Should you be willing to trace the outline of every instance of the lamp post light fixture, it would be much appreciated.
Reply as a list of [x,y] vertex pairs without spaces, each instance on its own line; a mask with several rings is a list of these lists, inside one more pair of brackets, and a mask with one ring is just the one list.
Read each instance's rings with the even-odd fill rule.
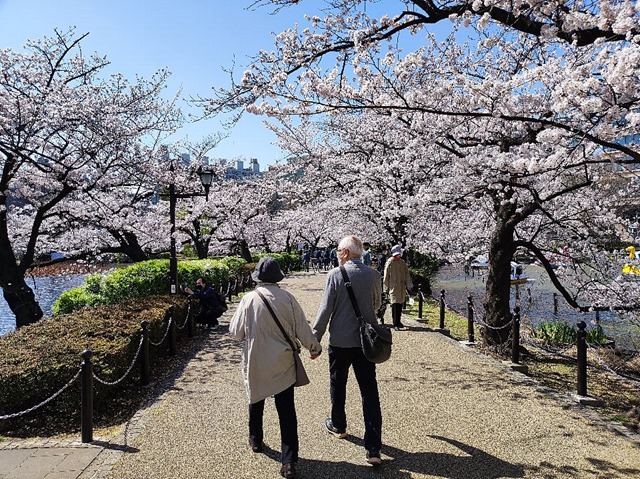
[[176,200],[179,198],[189,198],[201,196],[205,196],[207,202],[208,196],[215,174],[213,171],[204,168],[200,166],[197,171],[204,189],[205,193],[176,193],[173,176],[174,168],[173,161],[170,166],[171,177],[169,185],[169,197],[171,234],[170,239],[170,290],[171,294],[177,294],[178,290],[178,274],[176,250],[175,232],[176,228]]

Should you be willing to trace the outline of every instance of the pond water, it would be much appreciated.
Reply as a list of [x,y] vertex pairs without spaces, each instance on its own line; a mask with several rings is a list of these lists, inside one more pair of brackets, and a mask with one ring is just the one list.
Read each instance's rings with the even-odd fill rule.
[[[551,283],[543,269],[535,265],[527,265],[524,270],[531,280],[524,284],[511,286],[511,307],[520,306],[523,325],[534,324],[544,321],[560,320],[574,325],[581,320],[587,323],[587,329],[593,328],[596,321],[596,313],[580,313],[569,306],[559,293],[557,296],[557,313],[554,307],[554,297],[553,293],[557,291]],[[466,316],[467,312],[467,296],[472,295],[476,317],[483,317],[482,303],[485,287],[486,272],[474,272],[473,276],[465,274],[462,266],[451,266],[442,267],[432,284],[432,295],[439,299],[441,290],[445,289],[445,301],[447,306]],[[640,325],[621,318],[618,314],[611,312],[600,312],[599,318],[601,326],[607,335],[616,341],[617,346],[625,349],[640,350]]]
[[[72,275],[54,276],[46,276],[31,278],[27,278],[26,282],[34,291],[36,299],[39,303],[46,317],[51,315],[51,308],[61,293],[81,285],[84,281],[86,274],[70,274]],[[15,330],[15,317],[5,301],[3,296],[0,294],[0,336]]]

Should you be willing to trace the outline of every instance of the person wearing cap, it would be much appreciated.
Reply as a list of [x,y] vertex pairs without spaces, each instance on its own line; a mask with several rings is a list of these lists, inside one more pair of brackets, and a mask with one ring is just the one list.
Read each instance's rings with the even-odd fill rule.
[[293,295],[282,289],[277,283],[285,278],[278,263],[273,257],[262,257],[251,276],[257,283],[256,289],[243,297],[229,325],[229,332],[236,340],[243,340],[242,371],[249,402],[249,444],[254,453],[264,451],[263,434],[263,417],[265,398],[274,396],[279,419],[281,435],[281,476],[292,479],[296,475],[295,464],[298,460],[299,445],[294,397],[294,384],[296,380],[294,353],[258,292],[265,297],[286,332],[294,343],[299,341],[310,353],[311,360],[317,358],[323,349],[315,337],[300,305]]
[[195,322],[201,324],[205,324],[209,330],[217,330],[219,326],[218,318],[227,310],[226,304],[222,302],[217,292],[202,278],[197,278],[195,290],[183,286],[183,291],[191,297],[200,301],[200,308],[195,318]]
[[401,321],[402,308],[406,298],[407,290],[414,288],[411,279],[409,269],[405,261],[401,258],[403,251],[400,245],[394,245],[391,251],[391,257],[387,262],[385,266],[383,279],[384,289],[391,305],[393,325],[396,330],[407,329]]
[[[359,330],[360,324],[350,299],[343,275],[339,268],[334,268],[328,273],[321,302],[312,330],[319,342],[328,329],[328,349],[331,408],[330,416],[325,421],[325,430],[341,440],[347,437],[346,399],[349,370],[353,369],[360,391],[365,430],[363,440],[366,453],[366,461],[373,466],[381,465],[382,429],[382,417],[376,373],[376,364],[366,358],[362,350]],[[362,241],[356,236],[347,236],[340,241],[337,250],[339,261],[345,268],[360,310],[365,321],[376,322],[375,311],[379,308],[381,299],[381,276],[376,270],[363,264],[361,257],[363,250]]]

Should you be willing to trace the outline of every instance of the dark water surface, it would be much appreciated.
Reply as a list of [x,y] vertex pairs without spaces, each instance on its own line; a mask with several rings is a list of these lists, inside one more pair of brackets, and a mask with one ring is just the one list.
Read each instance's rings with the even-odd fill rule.
[[[594,327],[596,319],[595,313],[580,313],[571,308],[558,293],[557,298],[557,313],[554,313],[554,300],[553,293],[557,292],[541,267],[534,265],[526,265],[525,271],[531,280],[524,284],[511,286],[511,307],[520,306],[523,325],[537,324],[542,321],[560,320],[574,325],[579,321],[586,321],[588,329]],[[484,295],[486,274],[465,275],[462,266],[446,266],[440,270],[432,285],[433,297],[439,298],[441,289],[445,289],[445,301],[447,306],[466,316],[467,312],[467,296],[472,295],[476,317],[483,317],[482,299]],[[607,335],[616,341],[617,346],[628,349],[640,350],[640,325],[624,319],[614,312],[600,312],[600,324]]]
[[[53,276],[47,276],[31,278],[27,278],[26,282],[34,291],[36,299],[39,303],[46,317],[51,315],[51,308],[61,293],[83,284],[86,274],[71,274],[73,275]],[[1,294],[0,297],[0,336],[15,330],[15,317]]]

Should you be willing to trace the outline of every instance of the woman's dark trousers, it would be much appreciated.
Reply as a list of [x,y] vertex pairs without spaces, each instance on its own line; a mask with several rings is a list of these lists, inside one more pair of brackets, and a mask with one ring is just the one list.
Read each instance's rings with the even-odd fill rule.
[[[278,413],[281,437],[281,460],[282,464],[294,463],[298,461],[299,443],[297,429],[297,419],[294,398],[294,385],[275,395],[275,405]],[[263,442],[263,417],[265,400],[262,400],[249,405],[249,435],[252,440],[259,444]]]

